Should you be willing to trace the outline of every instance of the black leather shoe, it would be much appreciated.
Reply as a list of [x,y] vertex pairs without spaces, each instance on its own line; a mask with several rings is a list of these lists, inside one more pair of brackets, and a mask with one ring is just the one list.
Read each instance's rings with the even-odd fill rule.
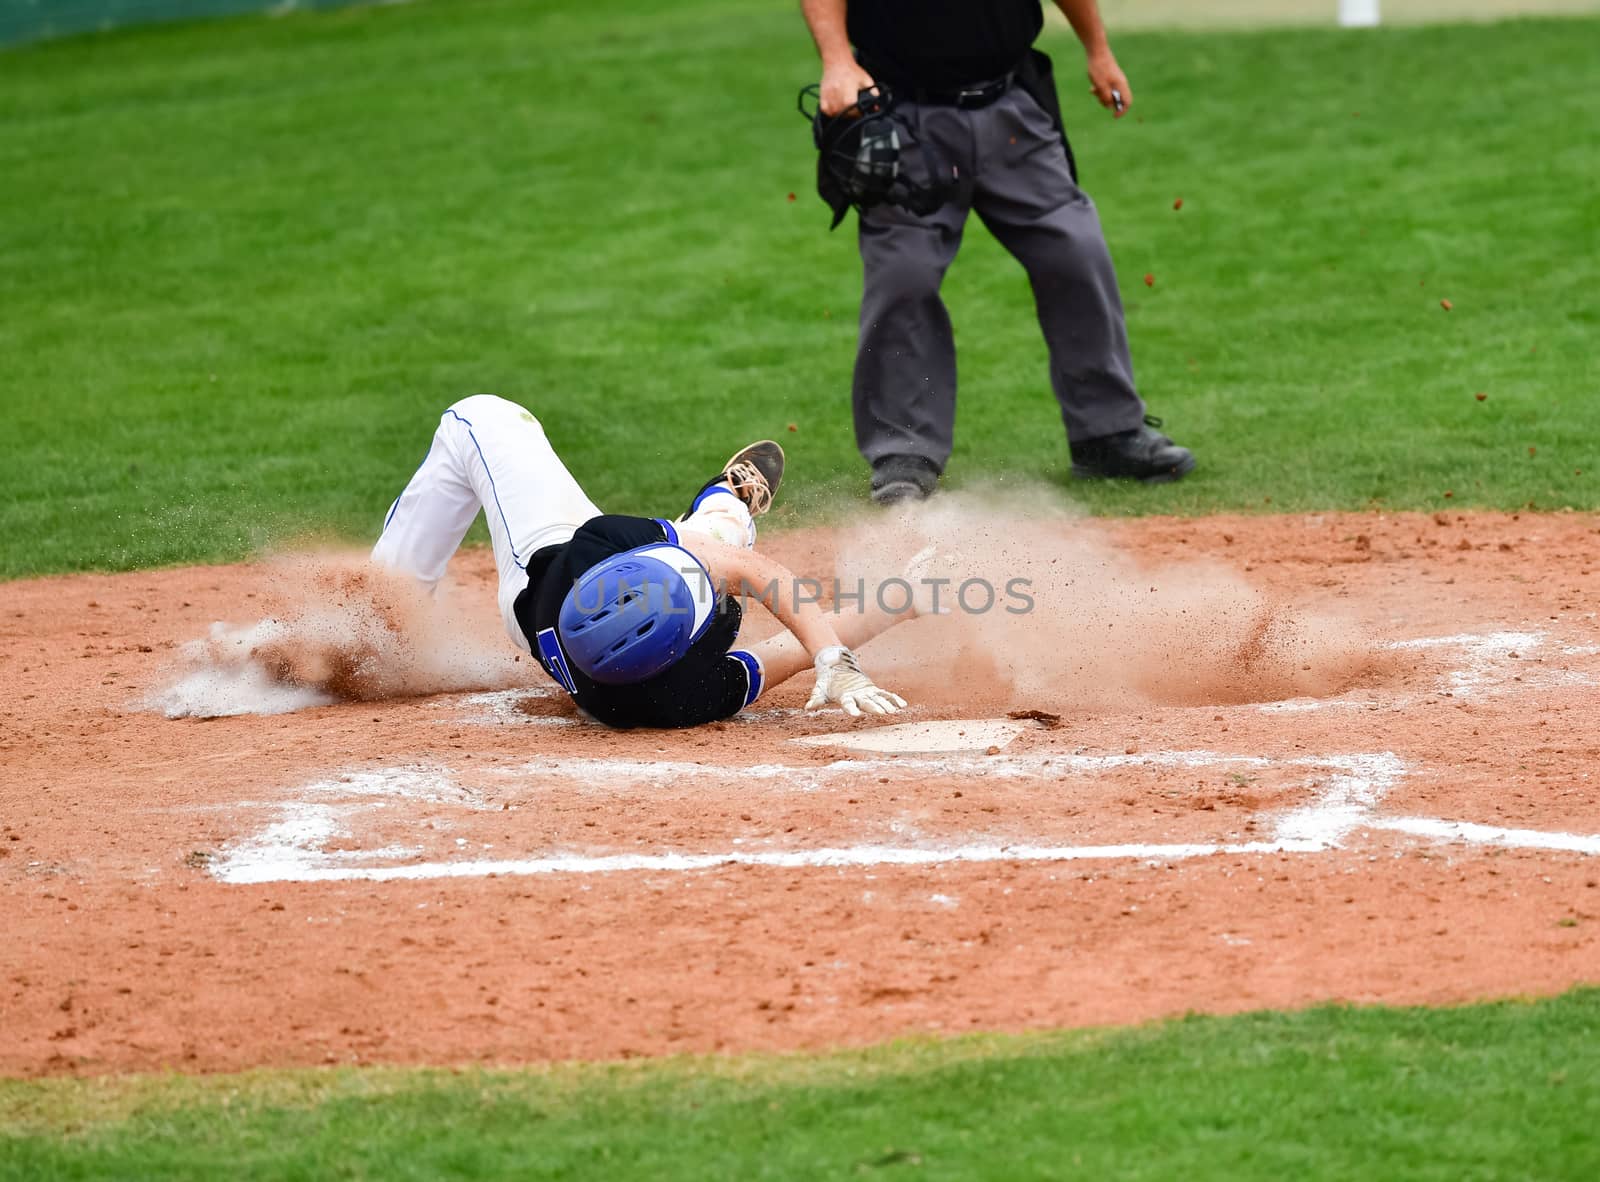
[[1194,469],[1196,461],[1192,453],[1155,429],[1162,425],[1162,419],[1147,415],[1144,424],[1131,430],[1070,444],[1073,476],[1080,479],[1132,479],[1147,483],[1163,483],[1176,481]]
[[935,491],[940,473],[938,468],[930,461],[922,457],[907,455],[888,455],[873,463],[871,487],[871,500],[880,505],[889,506],[905,502],[926,500]]

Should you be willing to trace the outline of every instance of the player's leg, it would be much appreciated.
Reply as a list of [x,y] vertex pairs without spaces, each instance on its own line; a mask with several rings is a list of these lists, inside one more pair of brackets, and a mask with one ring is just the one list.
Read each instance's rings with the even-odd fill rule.
[[423,461],[387,512],[382,533],[371,553],[372,561],[410,575],[432,591],[443,577],[448,564],[482,505],[461,461],[445,421],[440,423]]
[[436,584],[480,505],[484,510],[499,574],[499,602],[508,633],[522,647],[527,644],[511,608],[515,598],[526,585],[526,559],[539,548],[568,540],[581,524],[600,513],[555,453],[536,417],[524,407],[493,395],[475,395],[453,405],[443,414],[427,459],[392,508],[383,534],[373,552],[373,559],[412,573],[429,585]]
[[782,483],[786,462],[782,447],[773,440],[761,440],[743,447],[725,463],[721,472],[698,491],[687,513],[676,521],[680,529],[703,534],[725,545],[747,549],[753,548],[757,537],[753,518],[768,512]]
[[989,161],[979,181],[973,205],[986,226],[1026,269],[1033,288],[1039,322],[1049,349],[1051,380],[1072,442],[1139,428],[1146,408],[1135,387],[1122,305],[1114,268],[1093,202],[1073,181],[1062,142],[1047,114],[1022,89],[1014,89],[990,107],[976,113],[975,123]]
[[[863,266],[863,293],[852,392],[855,432],[860,453],[874,467],[874,499],[889,501],[930,494],[952,448],[956,397],[956,355],[951,320],[939,293],[943,278],[959,248],[970,197],[964,189],[957,199],[924,217],[892,205],[877,206],[860,215],[858,239]],[[972,168],[970,145],[957,111],[906,103],[896,111],[912,123],[915,135],[936,145],[967,176]]]
[[726,481],[720,481],[706,487],[696,496],[689,513],[679,520],[678,529],[704,534],[726,545],[749,549],[755,545],[757,533],[753,517],[747,505]]
[[1039,321],[1050,351],[1052,382],[1068,434],[1074,475],[1162,482],[1178,479],[1195,467],[1195,456],[1155,429],[1161,422],[1146,417],[1144,403],[1135,389],[1122,305],[1112,262],[1093,203],[1073,182],[1062,142],[1049,116],[1029,94],[1016,88],[991,107],[977,113],[981,142],[989,163],[978,182],[975,208],[996,236],[1026,268],[1033,287]]

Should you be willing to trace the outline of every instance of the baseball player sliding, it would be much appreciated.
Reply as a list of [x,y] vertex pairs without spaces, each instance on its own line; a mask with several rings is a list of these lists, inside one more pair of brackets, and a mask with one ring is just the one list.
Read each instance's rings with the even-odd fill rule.
[[[851,714],[897,712],[905,699],[872,683],[850,650],[915,612],[913,607],[897,615],[876,607],[848,615],[829,613],[796,593],[793,573],[755,550],[755,517],[767,511],[783,476],[784,454],[776,442],[762,441],[743,448],[695,497],[688,513],[676,520],[601,514],[556,455],[536,417],[520,405],[490,394],[455,402],[442,416],[426,458],[389,510],[372,559],[435,588],[480,508],[486,515],[499,575],[499,604],[507,632],[593,718],[612,727],[685,727],[727,718],[753,703],[764,689],[813,666],[818,676],[807,709],[835,703]],[[788,629],[788,634],[736,649],[744,594],[765,604]]]

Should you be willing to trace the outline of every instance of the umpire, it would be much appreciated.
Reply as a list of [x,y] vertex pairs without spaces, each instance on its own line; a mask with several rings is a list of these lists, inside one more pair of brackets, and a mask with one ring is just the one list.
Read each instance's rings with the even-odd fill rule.
[[[1049,354],[1051,382],[1065,422],[1075,477],[1176,481],[1195,467],[1193,455],[1158,432],[1134,386],[1125,323],[1115,273],[1093,203],[1077,185],[1048,57],[1031,47],[1044,25],[1040,0],[800,0],[823,64],[819,103],[825,116],[847,112],[861,91],[884,87],[913,134],[949,159],[961,177],[951,201],[924,217],[886,203],[861,212],[858,235],[865,276],[852,399],[858,447],[872,467],[872,499],[883,504],[926,498],[933,492],[953,447],[957,362],[951,323],[939,291],[971,210],[1027,270]],[[1055,0],[1086,50],[1089,81],[1099,102],[1120,117],[1133,103],[1132,91],[1108,44],[1096,0]]]

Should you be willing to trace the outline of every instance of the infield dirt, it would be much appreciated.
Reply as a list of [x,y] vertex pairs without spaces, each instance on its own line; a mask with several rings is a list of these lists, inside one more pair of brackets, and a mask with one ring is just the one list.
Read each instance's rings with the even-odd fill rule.
[[[1005,525],[974,533],[971,518],[932,523],[956,562],[1008,577],[1045,557],[1064,596],[1023,617],[991,612],[915,621],[862,650],[868,669],[914,701],[905,721],[1012,719],[1016,736],[1001,746],[872,757],[849,751],[850,736],[886,722],[801,713],[807,678],[767,694],[748,717],[692,732],[608,732],[581,720],[500,634],[487,551],[459,555],[445,605],[407,603],[345,563],[324,558],[6,584],[0,614],[0,876],[8,900],[0,967],[0,1073],[15,1075],[347,1062],[496,1062],[856,1044],[906,1033],[1073,1025],[1326,1001],[1444,1002],[1600,981],[1600,806],[1597,802],[1600,521],[1591,515],[1369,514],[1041,523],[1021,556]],[[915,537],[795,530],[766,548],[808,573],[897,563]],[[275,671],[369,699],[321,705],[227,673],[240,645],[276,653]],[[200,719],[221,702],[296,711]],[[820,748],[788,740],[834,733]]]

